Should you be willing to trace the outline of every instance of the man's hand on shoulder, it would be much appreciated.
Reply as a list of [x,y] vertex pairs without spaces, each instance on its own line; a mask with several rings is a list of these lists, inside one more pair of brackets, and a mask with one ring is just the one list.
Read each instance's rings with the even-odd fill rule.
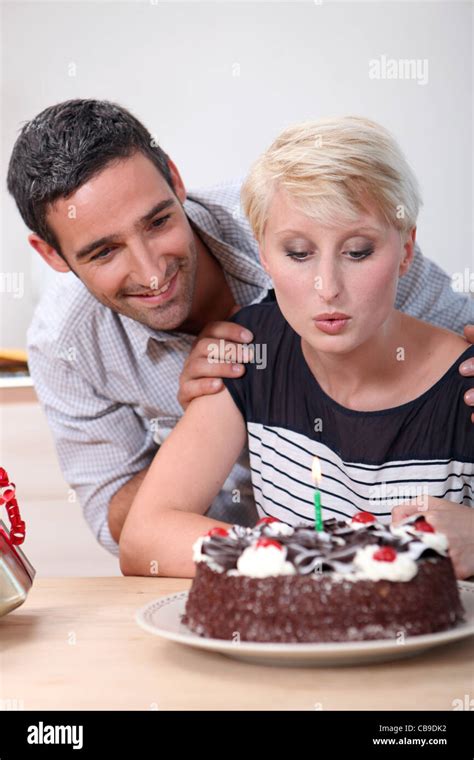
[[[197,337],[183,368],[180,378],[178,400],[184,410],[193,399],[199,396],[212,394],[222,390],[223,386],[222,377],[239,377],[245,372],[244,364],[249,360],[249,356],[242,349],[242,344],[250,343],[253,337],[251,332],[237,323],[224,321],[209,323]],[[242,307],[237,306],[233,313]]]
[[[470,377],[474,377],[474,357],[471,357],[462,363],[459,368],[459,372],[464,376]],[[473,383],[473,387],[464,394],[465,403],[469,406],[474,408],[474,381]],[[474,344],[474,325],[467,325],[464,329],[464,333],[467,340],[472,344]],[[471,420],[474,424],[474,411],[471,415]]]

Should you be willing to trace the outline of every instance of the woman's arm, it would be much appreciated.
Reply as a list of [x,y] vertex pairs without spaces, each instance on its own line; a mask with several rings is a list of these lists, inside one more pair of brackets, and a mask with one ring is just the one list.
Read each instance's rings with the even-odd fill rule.
[[194,577],[195,567],[192,558],[192,545],[197,538],[215,526],[227,527],[228,524],[204,516],[225,481],[243,448],[246,438],[246,425],[229,392],[225,388],[216,395],[195,398],[189,405],[184,415],[158,451],[133,501],[120,537],[120,567],[124,575],[157,575],[179,577]]
[[455,503],[449,500],[436,497],[428,496],[425,503],[419,504],[416,499],[395,506],[392,511],[392,524],[397,524],[408,516],[419,513],[432,525],[435,530],[446,535],[449,543],[449,553],[458,579],[465,579],[474,575],[474,508],[469,506]]

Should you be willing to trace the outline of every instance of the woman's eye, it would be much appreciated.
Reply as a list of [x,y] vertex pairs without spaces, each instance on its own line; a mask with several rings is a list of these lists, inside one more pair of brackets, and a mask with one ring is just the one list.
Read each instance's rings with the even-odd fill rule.
[[[369,245],[368,247],[359,251],[348,251],[344,253],[344,255],[354,261],[358,261],[363,259],[371,255],[374,251],[374,247]],[[310,257],[310,253],[307,251],[298,251],[286,250],[286,255],[296,261],[304,261]]]
[[299,252],[287,250],[286,255],[294,260],[298,261],[302,261],[306,259],[308,256],[308,252]]
[[358,251],[351,251],[347,252],[350,259],[355,260],[361,260],[371,255],[374,251],[373,246],[370,246],[365,249]]

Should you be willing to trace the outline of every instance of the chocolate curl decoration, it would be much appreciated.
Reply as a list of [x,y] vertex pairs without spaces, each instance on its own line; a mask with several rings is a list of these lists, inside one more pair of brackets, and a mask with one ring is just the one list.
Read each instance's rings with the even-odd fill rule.
[[18,545],[24,542],[26,529],[25,523],[21,518],[19,506],[15,497],[15,484],[10,482],[8,475],[4,469],[0,467],[0,487],[5,488],[0,499],[0,505],[5,503],[11,527],[9,538],[12,545]]

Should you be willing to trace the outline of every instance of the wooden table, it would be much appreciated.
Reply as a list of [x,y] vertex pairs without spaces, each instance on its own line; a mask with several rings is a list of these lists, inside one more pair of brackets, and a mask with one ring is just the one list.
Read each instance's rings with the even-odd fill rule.
[[330,668],[279,668],[243,663],[218,654],[198,650],[163,640],[141,629],[134,620],[134,611],[157,597],[190,588],[190,580],[161,578],[110,577],[106,578],[37,578],[25,603],[0,620],[0,699],[19,703],[24,710],[73,709],[147,710],[202,709],[271,709],[312,710],[317,709],[452,710],[452,701],[474,693],[473,676],[474,637],[429,651],[417,657],[390,663],[358,667]]

